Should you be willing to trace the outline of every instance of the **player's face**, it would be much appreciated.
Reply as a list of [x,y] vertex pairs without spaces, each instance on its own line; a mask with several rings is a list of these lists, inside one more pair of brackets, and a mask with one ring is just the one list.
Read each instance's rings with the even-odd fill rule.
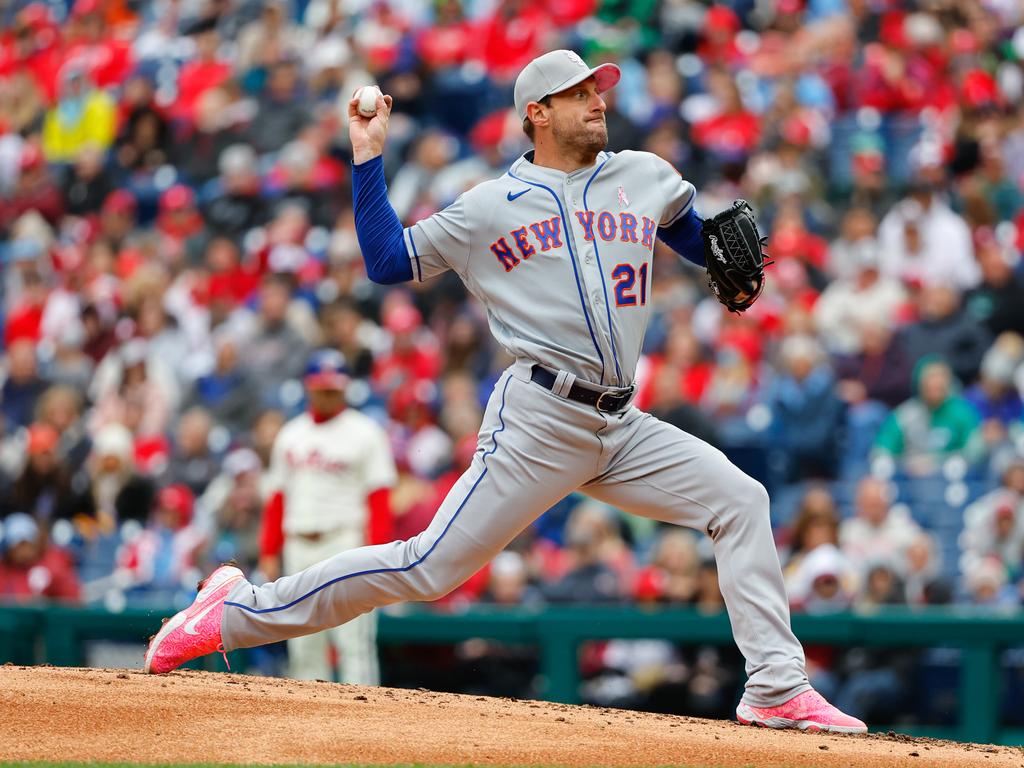
[[321,389],[313,388],[308,390],[308,397],[310,409],[319,414],[331,414],[339,411],[344,403],[344,394],[343,390],[335,389]]
[[559,145],[567,149],[595,154],[603,150],[607,144],[608,136],[605,118],[606,104],[597,91],[596,79],[590,78],[581,83],[551,96],[551,118],[552,134]]

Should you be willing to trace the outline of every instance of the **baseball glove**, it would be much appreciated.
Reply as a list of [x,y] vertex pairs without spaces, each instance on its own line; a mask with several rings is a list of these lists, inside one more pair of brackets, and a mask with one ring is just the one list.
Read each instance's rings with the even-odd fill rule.
[[732,312],[741,313],[751,306],[763,290],[765,280],[764,267],[771,263],[762,249],[767,240],[759,234],[753,214],[753,209],[746,200],[735,200],[730,208],[703,222],[702,231],[709,285],[718,300]]

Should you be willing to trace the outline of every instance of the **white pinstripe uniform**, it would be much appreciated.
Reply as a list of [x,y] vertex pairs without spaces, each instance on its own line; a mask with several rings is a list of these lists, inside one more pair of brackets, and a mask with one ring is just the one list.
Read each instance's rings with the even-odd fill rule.
[[[370,492],[395,485],[396,472],[386,433],[372,420],[358,411],[348,409],[318,425],[307,412],[288,422],[279,432],[273,447],[267,488],[272,493],[280,491],[284,498],[282,572],[293,575],[341,552],[365,546],[368,517],[366,498]],[[333,645],[338,654],[338,678],[344,683],[379,685],[379,669],[376,646],[376,615],[372,612],[324,632],[292,638],[288,643],[290,676],[299,679],[332,679],[327,646]]]

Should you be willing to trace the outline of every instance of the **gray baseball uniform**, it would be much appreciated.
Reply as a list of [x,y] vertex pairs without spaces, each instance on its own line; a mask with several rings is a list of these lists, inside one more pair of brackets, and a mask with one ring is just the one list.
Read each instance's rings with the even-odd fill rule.
[[[487,309],[491,331],[517,359],[499,380],[487,406],[473,463],[442,504],[429,528],[411,540],[343,552],[300,573],[257,588],[244,582],[231,592],[223,614],[222,637],[227,650],[277,641],[339,625],[376,607],[400,601],[437,599],[467,579],[556,501],[576,490],[635,514],[704,531],[713,539],[721,587],[748,676],[744,700],[752,706],[774,706],[809,688],[801,646],[789,627],[788,605],[769,521],[769,499],[762,485],[738,470],[719,450],[631,406],[612,414],[566,398],[574,383],[598,389],[631,385],[648,319],[652,254],[657,230],[689,212],[696,191],[668,163],[647,152],[600,153],[594,165],[568,174],[532,164],[530,153],[514,163],[506,175],[473,188],[446,209],[404,231],[415,279],[424,280],[452,268]],[[534,380],[538,363],[555,380],[549,388]]]

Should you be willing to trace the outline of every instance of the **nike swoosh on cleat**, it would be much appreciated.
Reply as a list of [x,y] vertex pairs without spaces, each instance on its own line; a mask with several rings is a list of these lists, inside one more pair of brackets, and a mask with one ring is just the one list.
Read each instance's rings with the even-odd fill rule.
[[198,635],[197,625],[200,620],[214,608],[215,608],[217,604],[216,600],[203,609],[194,617],[185,623],[183,630],[187,635]]
[[507,200],[511,202],[517,199],[531,190],[528,188],[514,194],[510,191],[507,192]]

